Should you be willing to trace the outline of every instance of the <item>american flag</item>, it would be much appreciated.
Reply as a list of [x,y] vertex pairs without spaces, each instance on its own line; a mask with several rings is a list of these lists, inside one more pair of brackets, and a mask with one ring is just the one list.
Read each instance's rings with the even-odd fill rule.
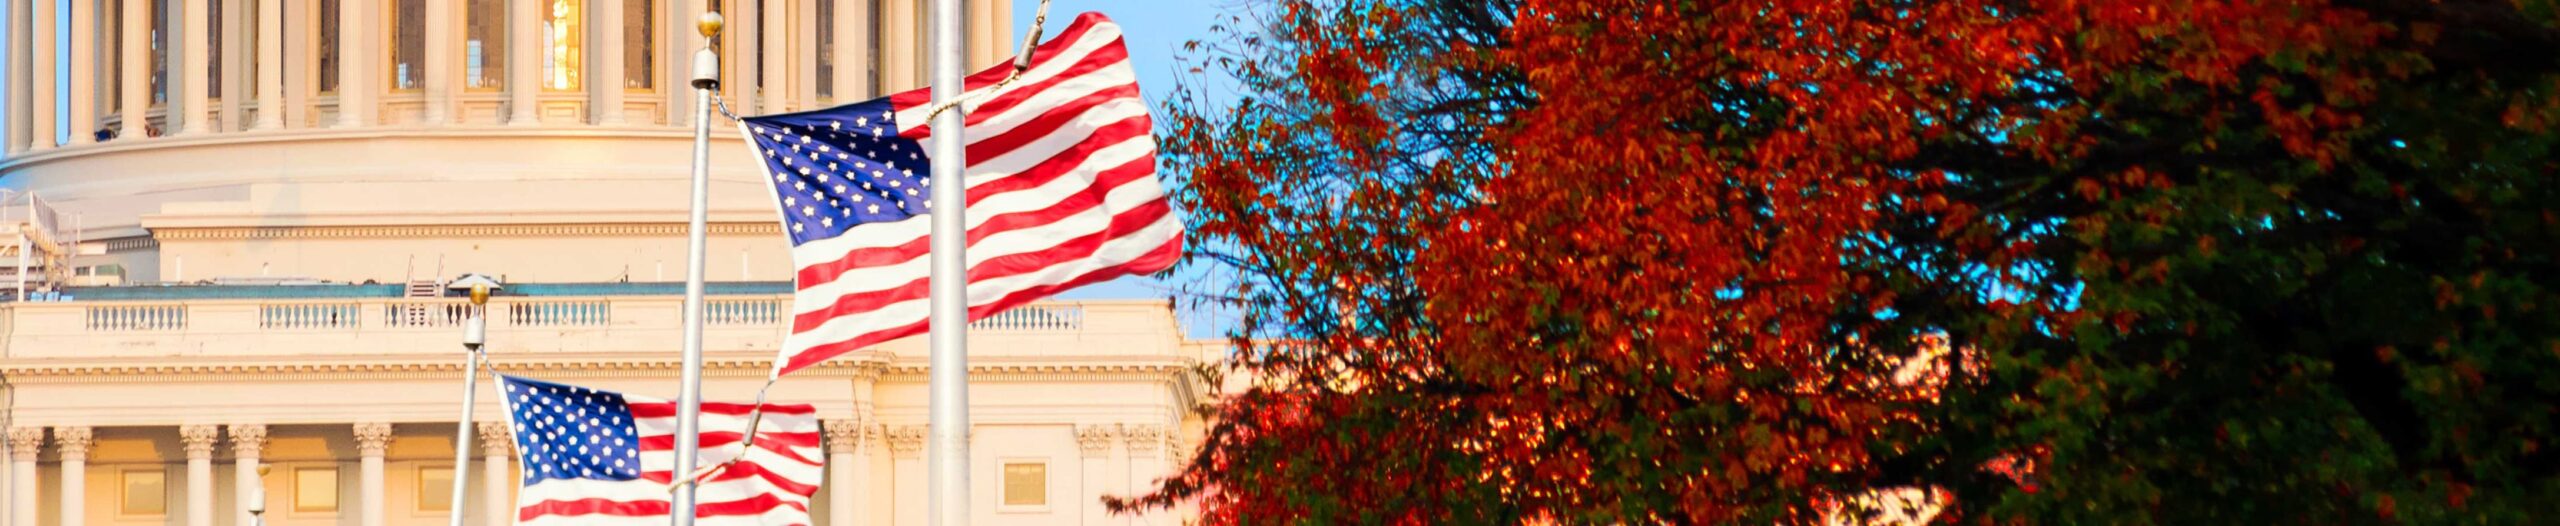
[[[672,502],[669,490],[675,459],[676,403],[667,401],[503,375],[504,398],[510,414],[523,477],[516,523],[520,525],[610,525],[661,526],[668,523]],[[752,404],[704,402],[701,415],[700,465],[711,466],[737,459],[735,463],[703,481],[697,491],[697,525],[808,525],[810,501],[824,474],[817,413],[811,405],[765,404],[753,450],[740,457],[738,444]]]
[[[1155,147],[1149,117],[1117,25],[1090,12],[1036,50],[1034,62],[1015,82],[995,87],[1013,68],[1009,63],[967,78],[966,116],[967,296],[972,321],[1080,285],[1168,268],[1180,254],[1181,229],[1155,176]],[[869,345],[925,332],[928,307],[928,224],[931,158],[920,143],[932,104],[925,88],[870,101],[814,111],[746,118],[740,126],[768,173],[784,227],[792,241],[797,292],[777,374],[793,371]]]

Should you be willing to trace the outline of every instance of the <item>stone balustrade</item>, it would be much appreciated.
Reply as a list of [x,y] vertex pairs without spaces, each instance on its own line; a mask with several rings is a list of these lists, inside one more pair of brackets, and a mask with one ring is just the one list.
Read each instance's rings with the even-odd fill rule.
[[[0,305],[0,357],[73,360],[183,356],[222,357],[333,355],[376,357],[452,354],[471,305],[459,298],[326,298],[322,299],[235,299],[29,302]],[[622,296],[496,297],[486,307],[489,348],[496,353],[625,353],[672,352],[681,333],[681,296],[626,295]],[[1037,303],[998,313],[972,324],[971,337],[978,354],[1040,356],[1129,355],[1179,357],[1197,353],[1162,337],[1175,323],[1161,301],[1074,301]],[[705,306],[705,346],[714,351],[774,351],[785,333],[790,301],[788,295],[730,295],[709,297]],[[883,350],[921,354],[921,342],[903,340],[882,345]]]

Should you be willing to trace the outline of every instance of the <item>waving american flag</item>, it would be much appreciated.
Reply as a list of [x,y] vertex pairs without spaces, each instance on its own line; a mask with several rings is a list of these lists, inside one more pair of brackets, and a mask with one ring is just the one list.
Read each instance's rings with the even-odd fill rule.
[[[968,305],[972,320],[1080,285],[1168,268],[1180,254],[1181,229],[1156,178],[1151,123],[1117,25],[1091,12],[1036,50],[1030,67],[1011,83],[996,86],[1013,68],[1009,63],[968,77],[965,109]],[[880,99],[815,111],[746,118],[740,125],[757,157],[765,164],[784,228],[792,241],[797,293],[776,374],[790,372],[863,347],[925,331],[928,311],[928,225],[931,158],[919,141],[928,135],[929,92],[919,89]]]
[[[668,524],[672,503],[669,487],[675,462],[676,404],[670,401],[502,375],[504,394],[521,463],[522,487],[518,495],[517,525],[609,525],[660,526]],[[751,404],[702,403],[701,463],[710,466],[737,460],[703,481],[697,491],[697,525],[806,525],[811,523],[808,506],[824,475],[819,423],[813,405],[766,404],[752,448],[741,457],[739,443]]]

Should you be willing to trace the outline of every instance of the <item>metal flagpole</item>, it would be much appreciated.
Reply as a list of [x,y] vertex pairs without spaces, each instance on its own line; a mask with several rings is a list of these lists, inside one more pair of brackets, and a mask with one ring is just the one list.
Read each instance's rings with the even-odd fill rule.
[[969,523],[970,505],[966,328],[968,310],[965,248],[964,183],[965,152],[963,139],[964,111],[954,105],[965,91],[964,76],[963,3],[958,0],[935,0],[931,21],[931,101],[942,110],[931,120],[930,150],[932,187],[929,205],[931,209],[929,346],[930,350],[929,387],[929,524],[936,526],[963,526]]
[[682,313],[684,317],[681,382],[678,404],[678,426],[674,448],[677,454],[673,473],[685,479],[676,480],[670,515],[674,526],[690,526],[695,523],[697,486],[693,481],[699,454],[699,415],[701,400],[702,340],[704,301],[704,268],[706,261],[706,238],[708,175],[708,137],[714,93],[719,87],[719,58],[710,48],[708,42],[715,41],[724,21],[718,12],[704,12],[698,20],[697,27],[707,44],[694,54],[692,85],[697,92],[693,162],[691,177],[691,202],[687,278]]
[[[454,473],[450,503],[465,503],[468,468],[470,461],[470,449],[473,436],[473,413],[476,406],[476,381],[483,355],[485,339],[485,304],[492,288],[484,281],[472,284],[469,293],[471,304],[468,308],[463,344],[466,350],[466,363],[462,413],[456,434]],[[464,526],[464,506],[450,506],[449,526]],[[495,485],[506,481],[486,481]]]

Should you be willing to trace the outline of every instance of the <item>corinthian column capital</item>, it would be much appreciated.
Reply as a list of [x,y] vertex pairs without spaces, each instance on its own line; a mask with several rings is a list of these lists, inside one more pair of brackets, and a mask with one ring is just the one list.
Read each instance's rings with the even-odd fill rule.
[[388,423],[370,422],[354,424],[353,432],[360,454],[367,456],[378,457],[384,455],[392,436],[392,425]]
[[19,459],[34,459],[39,452],[45,435],[44,427],[19,427],[9,429],[7,439],[13,457]]
[[1106,425],[1087,425],[1078,427],[1076,431],[1076,439],[1084,456],[1097,458],[1107,456],[1111,447],[1118,438],[1118,431],[1116,426]]
[[264,424],[235,424],[230,426],[231,441],[235,456],[246,458],[255,458],[259,456],[267,439],[268,429]]
[[865,436],[863,423],[857,419],[830,419],[823,422],[828,448],[837,452],[850,452],[855,450],[863,444]]
[[180,426],[180,433],[183,445],[189,459],[206,459],[211,457],[220,438],[220,427],[215,425],[197,424]]
[[83,426],[56,427],[54,431],[61,457],[64,461],[84,461],[94,442],[92,428]]
[[477,422],[478,439],[485,455],[492,457],[501,457],[509,455],[514,444],[512,434],[506,421]]

